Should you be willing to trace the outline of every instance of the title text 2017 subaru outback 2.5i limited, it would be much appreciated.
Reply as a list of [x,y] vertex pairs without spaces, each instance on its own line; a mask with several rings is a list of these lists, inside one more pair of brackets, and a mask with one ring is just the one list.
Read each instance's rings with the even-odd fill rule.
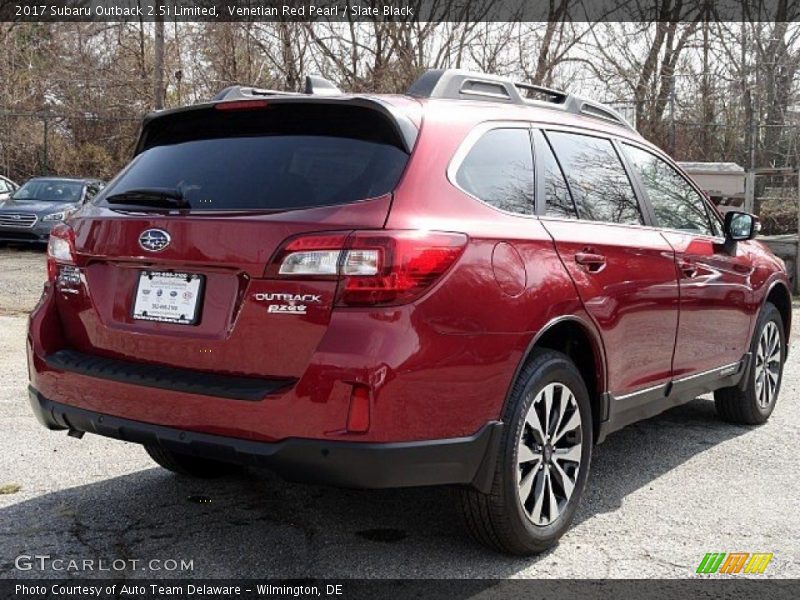
[[477,540],[518,555],[552,546],[569,526],[588,476],[592,446],[614,430],[713,390],[720,416],[737,423],[766,422],[778,397],[791,317],[788,282],[782,263],[753,238],[757,223],[748,213],[728,212],[724,220],[675,164],[607,107],[563,93],[485,75],[450,71],[428,71],[402,96],[343,95],[322,79],[308,78],[306,95],[229,87],[209,103],[156,113],[145,120],[133,160],[91,203],[51,234],[48,285],[31,319],[28,346],[32,407],[45,426],[141,443],[159,464],[178,473],[211,476],[232,463],[263,464],[294,480],[370,488],[453,484],[465,521]]

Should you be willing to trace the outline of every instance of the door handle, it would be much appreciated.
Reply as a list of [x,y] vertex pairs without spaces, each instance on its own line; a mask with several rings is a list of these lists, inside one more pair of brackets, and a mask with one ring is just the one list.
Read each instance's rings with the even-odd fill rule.
[[680,270],[684,278],[688,278],[690,279],[696,277],[698,272],[698,269],[696,264],[688,260],[680,260],[678,264]]
[[574,257],[576,263],[585,267],[586,267],[589,272],[599,272],[606,265],[606,257],[603,255],[591,252],[584,252],[577,252]]

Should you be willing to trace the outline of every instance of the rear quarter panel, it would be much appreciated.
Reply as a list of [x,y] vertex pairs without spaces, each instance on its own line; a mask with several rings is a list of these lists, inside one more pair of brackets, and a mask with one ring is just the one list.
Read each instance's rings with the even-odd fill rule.
[[[414,154],[396,192],[387,225],[390,229],[421,229],[462,232],[470,236],[467,249],[458,262],[425,300],[417,304],[412,318],[424,323],[438,334],[472,341],[479,340],[480,354],[464,357],[461,373],[454,371],[444,377],[445,382],[453,382],[463,377],[472,378],[478,365],[485,375],[491,373],[491,387],[475,386],[462,390],[458,402],[495,418],[499,417],[516,370],[536,336],[547,324],[566,315],[590,322],[572,282],[556,252],[552,239],[537,218],[507,214],[482,203],[456,188],[447,178],[448,163],[468,133],[479,123],[485,120],[480,112],[466,116],[461,111],[427,110]],[[445,371],[437,370],[430,373],[431,385],[440,387]],[[445,383],[437,402],[446,404],[451,384]]]

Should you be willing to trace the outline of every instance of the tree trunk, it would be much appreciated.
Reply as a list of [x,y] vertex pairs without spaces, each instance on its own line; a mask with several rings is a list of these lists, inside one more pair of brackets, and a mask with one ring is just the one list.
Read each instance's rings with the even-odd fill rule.
[[156,11],[154,34],[154,61],[153,84],[153,105],[156,110],[164,109],[164,95],[165,90],[164,83],[164,21],[162,16]]

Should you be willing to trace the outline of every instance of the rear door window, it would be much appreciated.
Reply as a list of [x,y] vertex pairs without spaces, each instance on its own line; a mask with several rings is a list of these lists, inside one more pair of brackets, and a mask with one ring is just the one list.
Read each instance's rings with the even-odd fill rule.
[[548,132],[547,134],[560,164],[564,171],[580,218],[588,220],[625,224],[642,224],[643,220],[637,199],[630,181],[611,141],[607,139],[577,134],[558,132]]
[[158,188],[177,191],[194,210],[285,210],[335,205],[386,195],[395,188],[409,158],[384,116],[360,107],[283,104],[255,110],[234,111],[209,109],[200,113],[181,116],[154,137],[114,184],[104,189],[97,199],[137,190]]
[[462,189],[486,203],[503,211],[526,215],[534,215],[533,172],[533,161],[529,130],[518,128],[499,128],[488,131],[474,144],[460,165],[456,174],[456,182]]

